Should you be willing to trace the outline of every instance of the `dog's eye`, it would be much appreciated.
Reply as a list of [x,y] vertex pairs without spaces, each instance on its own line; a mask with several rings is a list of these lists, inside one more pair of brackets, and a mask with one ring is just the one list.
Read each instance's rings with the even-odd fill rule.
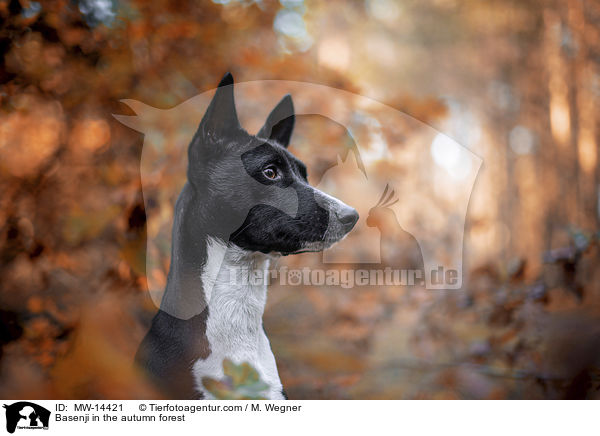
[[263,169],[263,173],[265,177],[271,180],[276,180],[279,176],[279,174],[277,168],[273,166],[269,166]]

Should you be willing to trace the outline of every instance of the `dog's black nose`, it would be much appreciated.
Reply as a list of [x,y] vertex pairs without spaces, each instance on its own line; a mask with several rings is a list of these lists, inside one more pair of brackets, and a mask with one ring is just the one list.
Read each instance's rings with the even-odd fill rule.
[[356,210],[348,206],[346,206],[336,213],[339,221],[343,226],[345,232],[348,233],[354,226],[358,220],[359,216]]

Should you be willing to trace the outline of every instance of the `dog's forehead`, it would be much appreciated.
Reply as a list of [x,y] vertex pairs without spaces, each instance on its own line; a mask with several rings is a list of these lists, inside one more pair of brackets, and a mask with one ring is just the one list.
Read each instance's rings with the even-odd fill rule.
[[259,138],[260,137],[253,137],[249,144],[247,151],[251,151],[261,146],[261,152],[268,154],[275,155],[284,155],[286,150],[280,145],[276,142],[271,140]]
[[260,147],[260,157],[262,159],[276,158],[278,157],[296,167],[306,171],[306,167],[303,163],[284,147],[276,141],[253,137],[253,139],[244,151],[250,151],[258,149]]
[[279,154],[273,145],[266,141],[255,138],[252,138],[248,143],[243,146],[238,148],[239,155],[246,163],[250,160],[259,164],[263,161],[278,157]]

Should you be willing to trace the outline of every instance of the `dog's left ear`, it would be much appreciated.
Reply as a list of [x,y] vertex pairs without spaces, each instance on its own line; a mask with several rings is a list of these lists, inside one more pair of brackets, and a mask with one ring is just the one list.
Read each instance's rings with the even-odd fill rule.
[[205,114],[200,124],[199,128],[206,139],[213,139],[222,140],[241,128],[237,115],[234,98],[234,83],[233,76],[229,72],[224,75],[220,82],[213,98],[207,109]]
[[286,148],[288,147],[293,130],[295,121],[295,117],[294,108],[291,96],[288,93],[276,106],[269,115],[265,123],[256,136],[263,138],[271,139],[276,141]]

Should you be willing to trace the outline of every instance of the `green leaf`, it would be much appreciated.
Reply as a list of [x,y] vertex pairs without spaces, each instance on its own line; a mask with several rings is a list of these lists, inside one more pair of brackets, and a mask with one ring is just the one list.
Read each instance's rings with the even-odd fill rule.
[[265,391],[269,389],[269,386],[261,380],[258,373],[249,363],[245,362],[238,365],[234,364],[230,359],[223,360],[224,379],[220,381],[207,377],[202,378],[203,387],[208,391],[217,399],[265,399]]

